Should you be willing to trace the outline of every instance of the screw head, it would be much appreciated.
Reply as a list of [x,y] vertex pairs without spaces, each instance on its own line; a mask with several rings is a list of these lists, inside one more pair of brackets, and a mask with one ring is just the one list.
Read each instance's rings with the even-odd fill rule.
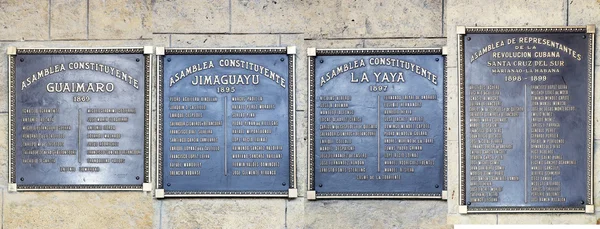
[[319,184],[319,187],[323,187],[323,185],[321,184]]
[[22,177],[21,176],[20,181],[24,181],[24,178]]
[[281,58],[280,61],[283,62],[284,60],[284,58]]
[[436,183],[435,188],[439,188],[439,185],[437,184]]
[[283,181],[282,186],[285,186],[287,184],[284,182]]
[[585,39],[586,39],[586,35],[583,35],[582,38]]
[[138,58],[136,58],[136,62],[139,62],[141,60]]
[[467,40],[470,41],[471,39],[471,37],[467,37]]
[[436,63],[438,60],[439,62],[439,58],[435,58]]
[[136,176],[136,180],[139,180],[141,178],[138,176]]
[[20,58],[20,62],[24,62],[24,58]]
[[171,58],[167,58],[167,61],[170,62],[171,62]]
[[582,205],[585,204],[585,201],[581,200],[580,202]]
[[467,202],[467,205],[471,205],[471,202]]
[[169,183],[167,183],[167,186],[171,186],[171,184]]
[[320,62],[321,63],[323,63],[325,61],[321,59]]

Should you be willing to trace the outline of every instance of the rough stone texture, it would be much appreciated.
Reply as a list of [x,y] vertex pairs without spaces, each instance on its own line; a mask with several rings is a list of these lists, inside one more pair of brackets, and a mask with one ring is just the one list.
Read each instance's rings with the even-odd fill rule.
[[37,192],[12,193],[3,191],[4,200],[3,209],[3,228],[46,228],[50,227],[59,228],[80,228],[89,227],[116,228],[151,228],[154,214],[153,201],[150,193],[132,192]]
[[306,32],[308,37],[315,38],[320,37],[324,38],[343,37],[423,37],[440,36],[442,32],[442,0],[416,1],[418,0],[402,1],[398,0],[390,1],[377,0],[369,2],[353,1],[265,1],[233,0],[232,5],[232,32],[241,33],[249,33],[260,32],[264,33],[293,32]]
[[[229,2],[225,0],[207,0],[203,1],[189,0],[176,0],[172,1],[155,1],[153,9],[153,26],[152,31],[156,33],[203,33],[230,32]],[[253,15],[254,13],[250,11],[249,14]]]
[[[595,157],[593,167],[594,165],[594,172],[593,174],[594,178],[593,182],[594,198],[595,211],[600,211],[600,192],[598,191],[600,188],[600,159],[597,158],[597,156]],[[594,142],[594,155],[599,155],[600,151],[600,140],[595,139]]]
[[[447,185],[448,185],[447,189],[448,197],[447,201],[448,205],[447,208],[449,214],[454,214],[458,213],[459,197],[459,176],[458,172],[460,160],[459,159],[459,151],[458,149],[459,145],[458,141],[447,141],[448,156],[447,154],[448,161],[447,170],[448,168],[447,181]],[[450,172],[454,170],[456,172]]]
[[136,1],[118,0],[106,0],[102,1],[89,1],[89,39],[134,39],[149,38],[151,35],[151,17],[152,13],[151,4],[151,0]]
[[299,198],[304,197],[306,193],[307,189],[308,160],[307,131],[307,117],[308,117],[306,112],[296,112],[296,156],[297,164],[296,162],[297,174],[297,185]]
[[284,228],[285,222],[285,217],[286,199],[168,199],[162,200],[163,204],[161,212],[162,218],[162,228]]
[[459,87],[457,83],[458,81],[457,76],[457,72],[456,68],[447,68],[447,72],[448,76],[447,80],[447,118],[446,116],[447,124],[447,140],[459,140],[459,136],[460,120],[459,122],[460,106]]
[[305,205],[308,200],[304,198],[300,198],[296,199],[293,199],[287,200],[286,205],[286,228],[292,229],[295,228],[306,228],[305,215]]
[[[594,133],[594,139],[600,139],[600,106],[594,104]],[[595,82],[594,89],[594,101],[600,101],[600,80],[597,80],[597,77],[600,77],[600,65],[596,65],[595,68],[595,79],[594,84]]]
[[201,48],[222,47],[245,47],[249,48],[254,47],[275,47],[279,45],[279,35],[183,35],[175,34],[171,36],[171,47],[197,47]]
[[307,102],[308,85],[307,82],[307,65],[306,48],[304,40],[302,35],[290,34],[280,35],[279,45],[284,47],[291,46],[296,46],[296,77],[295,81],[296,89],[296,110],[300,110],[302,111],[307,110],[306,104]]
[[596,216],[592,214],[498,214],[498,224],[596,224]]
[[[454,214],[448,214],[447,217],[447,224],[451,225],[462,224],[497,224],[498,222],[498,214],[474,214],[470,215]],[[510,214],[507,216],[511,216],[516,214]]]
[[22,1],[14,0],[2,0],[0,3],[0,34],[2,34],[0,40],[39,40],[48,39],[49,33],[49,26],[48,22],[49,12],[49,1],[27,0]]
[[596,59],[596,64],[600,65],[600,28],[600,1],[586,0],[573,0],[569,2],[568,25],[584,25],[595,24],[596,28],[596,51],[595,55]]
[[566,25],[566,2],[563,0],[530,0],[517,3],[511,0],[486,1],[468,0],[447,0],[447,6],[445,10],[446,16],[446,24],[445,28],[447,32],[449,52],[449,59],[448,66],[455,67],[457,59],[457,43],[456,26],[557,26]]
[[3,112],[0,116],[0,139],[4,139],[0,143],[0,168],[4,168],[0,170],[0,188],[6,189],[8,182],[8,145],[8,114]]
[[446,202],[437,200],[348,200],[320,200],[318,201],[307,201],[305,204],[305,220],[307,228],[446,228]]
[[446,38],[435,38],[429,39],[421,38],[419,39],[365,39],[365,48],[440,48],[446,45]]
[[59,39],[83,39],[87,38],[87,1],[73,0],[53,0],[51,3],[51,17],[50,24],[51,28],[50,33],[50,38],[54,40]]

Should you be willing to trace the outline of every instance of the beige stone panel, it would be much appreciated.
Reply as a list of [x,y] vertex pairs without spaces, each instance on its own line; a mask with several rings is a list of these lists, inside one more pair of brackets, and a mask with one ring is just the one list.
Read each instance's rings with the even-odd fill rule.
[[154,214],[153,201],[150,193],[134,192],[33,192],[11,193],[4,191],[3,218],[3,228],[20,228],[25,226],[29,228],[142,228],[152,228]]
[[284,34],[280,36],[280,45],[285,47],[288,46],[296,46],[296,77],[295,81],[296,91],[296,110],[307,110],[306,103],[307,103],[308,87],[307,78],[308,74],[307,69],[307,58],[305,42],[304,43],[303,35],[295,34]]
[[306,228],[447,228],[446,221],[447,206],[445,201],[437,200],[318,200],[305,202],[305,216]]
[[459,145],[458,141],[447,141],[447,160],[447,193],[448,213],[453,214],[458,213],[459,199],[460,194],[459,191],[460,180],[459,175],[459,166],[460,162],[459,155]]
[[[171,1],[155,1],[153,7],[153,32],[164,33],[204,33],[229,32],[230,28],[230,21],[229,2],[225,0],[205,0],[201,1],[191,0],[175,0]],[[250,11],[246,13],[250,15],[256,15]]]
[[170,43],[171,35],[163,34],[154,34],[152,37],[154,46],[159,47],[169,47],[170,45]]
[[424,1],[414,0],[403,1],[399,0],[386,1],[382,0],[375,1],[304,1],[307,8],[301,14],[306,19],[305,23],[307,27],[305,30],[310,38],[318,38],[351,37],[357,38],[370,37],[432,37],[441,36],[442,32],[442,0],[428,0]]
[[150,38],[152,34],[152,28],[151,23],[152,11],[151,0],[130,1],[124,0],[106,0],[102,1],[89,1],[89,39],[133,39]]
[[[447,224],[451,225],[464,224],[497,224],[498,220],[498,215],[496,214],[467,214],[469,215],[463,214],[448,214],[447,217]],[[512,214],[508,214],[508,216],[514,215]]]
[[502,0],[488,1],[466,0],[447,0],[445,12],[446,14],[446,24],[445,28],[447,32],[449,52],[449,59],[448,66],[456,67],[457,46],[456,26],[555,26],[566,25],[566,2],[563,0],[538,0],[524,1]]
[[446,118],[447,124],[446,128],[447,134],[447,140],[459,140],[460,136],[460,122],[459,118],[460,112],[460,103],[459,86],[456,82],[456,68],[447,68],[448,79],[447,90],[447,105]]
[[87,1],[73,0],[53,0],[51,3],[50,35],[51,39],[87,39]]
[[44,40],[48,39],[49,31],[49,24],[48,20],[49,14],[49,1],[29,0],[5,0],[0,2],[0,33],[1,34],[0,40]]
[[308,48],[326,49],[349,48],[363,48],[364,46],[364,41],[361,39],[332,39],[334,40],[328,39],[318,39],[314,40],[306,40],[304,45]]
[[296,163],[297,179],[296,179],[298,191],[298,196],[303,197],[305,196],[307,189],[308,163],[307,128],[307,113],[299,111],[296,114]]
[[573,0],[569,1],[568,16],[568,21],[569,25],[580,25],[582,26],[591,24],[595,24],[596,28],[596,51],[595,49],[596,64],[600,66],[600,28],[600,9],[600,1],[586,0]]
[[[59,41],[37,42],[0,42],[0,53],[2,56],[0,59],[0,72],[3,72],[3,75],[0,75],[5,80],[0,80],[0,112],[8,112],[8,85],[7,72],[8,74],[7,63],[8,59],[6,56],[6,51],[8,47],[13,46],[20,48],[70,48],[93,47],[136,47],[149,46],[155,44],[154,40],[147,39],[145,40],[116,40],[102,41],[92,40],[70,41]],[[160,44],[160,42],[156,42],[156,44]]]
[[5,169],[0,169],[0,188],[6,189],[8,182],[8,152],[9,148],[8,143],[8,114],[3,112],[0,116],[0,167]]
[[288,33],[295,32],[300,33],[306,30],[308,20],[307,15],[307,10],[312,10],[311,5],[314,5],[309,1],[299,1],[295,0],[291,1],[253,0],[231,0],[231,32],[236,33]]
[[299,198],[295,199],[291,199],[287,201],[286,210],[286,228],[291,229],[295,229],[306,228],[305,217],[305,205],[308,200],[304,198]]
[[[594,198],[595,211],[600,211],[600,182],[598,182],[600,177],[600,158],[596,156],[597,157],[592,157],[594,158],[594,162],[593,166],[594,170],[593,177],[593,186],[594,194],[593,192]],[[600,140],[595,140],[593,141],[594,147],[593,151],[594,149],[593,155],[599,155],[600,151]]]
[[284,228],[285,222],[285,217],[286,199],[208,199],[167,199],[163,200],[162,213],[162,228],[264,228]]
[[246,48],[259,47],[275,47],[279,46],[279,36],[277,35],[266,34],[262,35],[189,35],[173,34],[171,37],[171,47],[175,47],[179,48],[184,47],[210,48],[233,47],[242,47]]
[[498,224],[596,224],[596,216],[593,214],[498,214]]
[[446,38],[420,38],[418,39],[365,39],[365,48],[440,48],[446,45]]
[[600,77],[600,65],[596,65],[595,68],[595,75],[594,80],[595,78],[594,85],[594,98],[595,104],[593,105],[594,107],[594,120],[593,118],[594,124],[594,139],[600,139],[600,105],[598,105],[597,101],[600,101],[600,80],[597,78]]

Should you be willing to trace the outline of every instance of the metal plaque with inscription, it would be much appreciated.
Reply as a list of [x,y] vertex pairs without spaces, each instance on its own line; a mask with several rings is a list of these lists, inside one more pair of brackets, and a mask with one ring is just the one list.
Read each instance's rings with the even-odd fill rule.
[[460,182],[459,213],[496,212],[594,212],[592,185],[593,128],[592,123],[593,114],[594,56],[594,26],[580,27],[500,28],[458,27],[460,103]]
[[309,184],[308,199],[337,198],[415,198],[446,199],[446,114],[446,48],[406,49],[320,49],[309,48],[308,52],[309,84]]
[[8,49],[10,118],[9,139],[9,187],[10,191],[33,190],[139,190],[150,191],[149,161],[150,84],[152,47],[128,48],[23,49],[11,47]]
[[295,47],[275,48],[188,49],[166,48],[158,47],[157,52],[158,78],[158,125],[157,190],[155,196],[159,198],[170,197],[291,197],[297,197],[295,159],[295,100],[294,79]]

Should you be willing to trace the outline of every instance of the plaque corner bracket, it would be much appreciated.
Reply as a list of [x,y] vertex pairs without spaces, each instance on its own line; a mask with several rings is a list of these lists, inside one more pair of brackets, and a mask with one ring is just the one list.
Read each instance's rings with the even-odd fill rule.
[[586,205],[585,208],[585,213],[595,213],[595,209],[594,205]]
[[448,47],[447,46],[443,46],[442,49],[441,54],[445,56],[449,55],[448,54]]
[[292,199],[293,198],[297,198],[298,196],[298,189],[288,189],[288,198]]
[[142,187],[142,191],[144,192],[148,192],[152,191],[152,184],[150,183],[143,183]]
[[447,190],[443,190],[441,194],[441,199],[443,200],[447,200],[448,198],[448,194]]
[[466,27],[464,26],[457,26],[456,29],[456,33],[460,35],[466,34]]
[[17,48],[14,46],[11,46],[7,47],[7,55],[12,56],[16,55],[17,53]]
[[307,56],[312,57],[312,56],[316,56],[316,48],[307,48]]
[[297,54],[297,50],[296,46],[287,46],[287,53],[288,55],[292,55]]
[[8,186],[8,191],[11,192],[17,192],[17,184],[15,183],[9,183]]
[[165,197],[164,189],[156,189],[155,192],[155,198],[160,199],[166,198]]
[[593,24],[589,24],[591,25],[587,25],[586,28],[586,33],[594,34],[595,32],[595,25]]
[[144,53],[145,54],[153,54],[154,52],[154,47],[152,46],[145,46],[143,47]]
[[156,47],[156,55],[159,56],[164,56],[165,54],[165,47]]
[[312,190],[308,191],[307,192],[307,199],[310,200],[316,200],[316,191]]
[[465,205],[459,205],[458,208],[459,206],[458,210],[459,214],[467,214],[468,212],[467,206]]

